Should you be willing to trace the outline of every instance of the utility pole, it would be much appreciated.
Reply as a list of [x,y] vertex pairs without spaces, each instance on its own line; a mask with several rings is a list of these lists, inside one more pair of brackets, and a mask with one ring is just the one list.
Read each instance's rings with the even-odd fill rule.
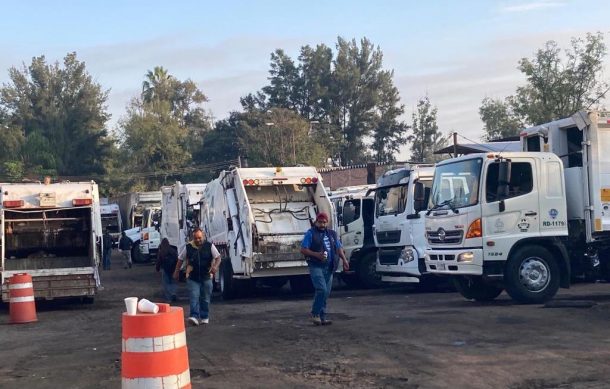
[[456,158],[457,156],[457,131],[454,131],[453,134],[453,147],[454,153],[453,157]]

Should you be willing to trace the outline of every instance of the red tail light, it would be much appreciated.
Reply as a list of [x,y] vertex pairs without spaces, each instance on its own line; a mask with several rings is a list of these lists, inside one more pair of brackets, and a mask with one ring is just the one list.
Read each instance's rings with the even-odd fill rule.
[[84,198],[80,199],[73,199],[73,206],[84,206],[91,205],[93,202],[94,201],[90,198]]
[[3,207],[6,208],[16,208],[23,207],[24,205],[24,201],[22,200],[6,200],[4,201],[3,202]]
[[312,179],[312,183],[317,183],[318,182],[318,178],[317,177],[313,177]]
[[243,184],[244,186],[248,185],[248,182],[250,182],[246,179],[243,180]]

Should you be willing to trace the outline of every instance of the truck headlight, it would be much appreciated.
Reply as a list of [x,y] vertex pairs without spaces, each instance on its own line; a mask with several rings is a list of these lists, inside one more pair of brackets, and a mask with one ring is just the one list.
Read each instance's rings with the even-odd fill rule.
[[458,255],[457,260],[457,262],[473,262],[474,258],[474,253],[470,252],[466,252]]
[[415,259],[413,249],[411,248],[404,248],[401,253],[400,257],[398,258],[400,259],[405,263],[407,263],[412,261]]

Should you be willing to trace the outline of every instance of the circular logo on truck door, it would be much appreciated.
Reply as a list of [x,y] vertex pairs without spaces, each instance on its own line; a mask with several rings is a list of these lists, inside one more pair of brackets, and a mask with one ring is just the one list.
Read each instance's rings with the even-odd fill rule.
[[556,219],[558,215],[558,210],[553,208],[549,211],[549,215],[551,218],[552,219]]
[[446,237],[446,233],[444,229],[440,228],[439,228],[437,232],[439,241],[444,242],[444,241]]

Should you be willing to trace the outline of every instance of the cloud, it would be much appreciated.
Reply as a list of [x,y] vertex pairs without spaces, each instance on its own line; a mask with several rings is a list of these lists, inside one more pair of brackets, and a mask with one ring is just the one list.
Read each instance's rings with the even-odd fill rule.
[[534,1],[512,5],[507,5],[500,7],[499,11],[503,13],[513,13],[526,12],[543,9],[562,7],[566,5],[566,2],[562,1],[541,0],[537,1]]

